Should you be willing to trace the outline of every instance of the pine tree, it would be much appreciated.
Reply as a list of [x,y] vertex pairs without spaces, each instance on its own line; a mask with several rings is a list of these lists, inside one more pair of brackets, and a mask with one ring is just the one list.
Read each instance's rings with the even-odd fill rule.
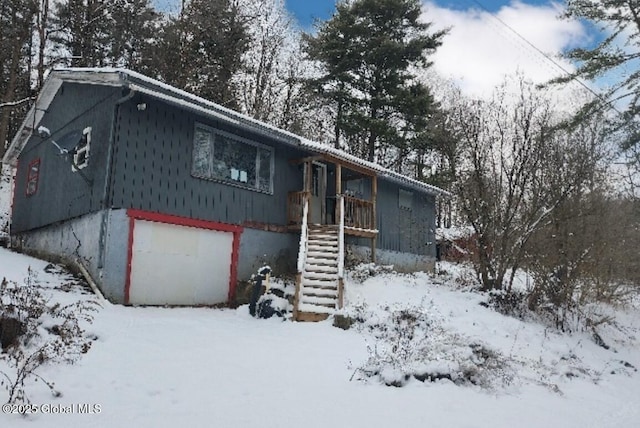
[[108,12],[109,0],[67,0],[67,2],[57,3],[52,20],[56,28],[56,32],[50,37],[56,47],[65,51],[68,58],[65,62],[74,67],[98,67],[108,65],[108,51],[109,29],[111,22]]
[[617,127],[627,132],[623,146],[624,150],[639,145],[640,139],[640,71],[637,66],[637,61],[640,56],[640,2],[627,0],[568,0],[564,17],[568,19],[588,20],[597,26],[605,37],[594,48],[577,48],[567,52],[566,57],[576,62],[577,67],[575,72],[554,80],[555,83],[565,83],[577,78],[584,78],[590,80],[605,77],[614,82],[603,97],[585,105],[578,116],[577,121],[589,115],[598,113],[604,109],[609,109],[614,103],[619,106],[622,102],[628,105],[623,113],[615,118]]
[[0,4],[0,158],[4,155],[8,141],[16,131],[24,115],[31,95],[29,78],[30,54],[30,47],[32,39],[32,25],[37,9],[37,2],[33,0],[3,0]]
[[138,71],[142,71],[144,60],[144,55],[148,55],[150,42],[156,35],[156,30],[160,16],[153,7],[150,0],[112,0],[108,6],[108,10],[110,26],[107,31],[109,35],[108,44],[108,56],[110,66],[123,67]]
[[243,15],[236,0],[191,0],[186,4],[178,17],[170,18],[161,29],[153,51],[154,60],[146,66],[152,74],[168,83],[229,107],[237,108],[236,90],[234,86],[233,78],[242,66],[242,56],[248,47],[249,37],[247,30],[247,17]]
[[320,25],[316,35],[305,35],[306,53],[320,65],[319,76],[308,82],[311,90],[332,103],[335,110],[334,144],[339,147],[344,141],[351,152],[372,161],[378,160],[377,155],[391,149],[399,157],[419,138],[426,125],[424,119],[432,107],[432,101],[428,89],[418,81],[411,68],[428,66],[427,55],[433,52],[440,44],[445,31],[429,33],[430,23],[421,22],[421,5],[419,0],[355,0],[340,2],[332,18]]

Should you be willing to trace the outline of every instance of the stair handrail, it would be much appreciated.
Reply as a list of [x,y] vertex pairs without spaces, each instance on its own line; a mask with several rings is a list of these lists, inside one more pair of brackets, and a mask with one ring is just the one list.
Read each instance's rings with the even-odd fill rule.
[[297,272],[302,274],[304,267],[305,259],[306,259],[308,235],[308,222],[307,220],[308,216],[309,194],[305,193],[304,197],[301,230],[301,235],[300,239],[298,256],[297,265]]
[[343,279],[344,261],[344,254],[345,250],[344,245],[345,209],[345,204],[344,195],[338,195],[339,201],[340,210],[339,217],[339,224],[338,247],[339,251],[338,256],[338,277]]

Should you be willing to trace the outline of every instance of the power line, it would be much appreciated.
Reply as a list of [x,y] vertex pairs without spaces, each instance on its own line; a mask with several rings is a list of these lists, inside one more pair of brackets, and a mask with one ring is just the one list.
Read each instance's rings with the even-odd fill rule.
[[476,4],[484,11],[509,30],[528,45],[554,65],[560,70],[583,87],[601,101],[603,102],[620,115],[623,114],[614,105],[600,94],[595,91],[584,82],[569,71],[559,63],[540,49],[517,31],[482,4],[479,0],[470,0]]

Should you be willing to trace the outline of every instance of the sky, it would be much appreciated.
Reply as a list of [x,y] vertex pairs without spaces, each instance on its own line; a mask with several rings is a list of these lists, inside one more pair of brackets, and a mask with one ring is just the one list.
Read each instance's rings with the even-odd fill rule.
[[[285,4],[287,8],[296,18],[301,25],[306,28],[312,26],[315,19],[325,20],[329,18],[335,9],[336,0],[285,0]],[[497,11],[504,6],[513,2],[505,0],[440,0],[436,2],[441,7],[453,10],[463,11],[472,8],[484,8],[493,12]],[[545,0],[528,0],[523,2],[530,5],[544,5],[552,3]]]
[[[519,73],[536,83],[543,83],[574,69],[574,65],[560,57],[561,53],[578,46],[592,45],[597,38],[583,23],[559,19],[564,2],[547,0],[422,0],[424,21],[431,22],[434,30],[449,28],[442,45],[431,58],[433,69],[440,76],[452,81],[467,95],[475,97],[486,97],[509,76]],[[330,18],[335,9],[335,0],[284,0],[285,5],[303,30],[312,32],[316,23]],[[157,6],[166,10],[176,10],[179,0],[154,0]],[[573,83],[572,87],[579,88],[578,83]],[[599,89],[590,83],[593,89]]]
[[[424,19],[433,24],[433,29],[450,28],[449,34],[444,38],[443,44],[432,58],[434,70],[443,77],[452,80],[467,94],[473,96],[486,96],[509,75],[519,72],[537,83],[542,83],[564,72],[542,54],[548,55],[565,70],[573,71],[574,65],[559,57],[560,53],[574,47],[592,44],[594,37],[583,24],[559,19],[563,3],[541,0],[423,0]],[[335,8],[335,0],[285,0],[286,6],[304,29],[312,30],[314,21],[328,19]]]

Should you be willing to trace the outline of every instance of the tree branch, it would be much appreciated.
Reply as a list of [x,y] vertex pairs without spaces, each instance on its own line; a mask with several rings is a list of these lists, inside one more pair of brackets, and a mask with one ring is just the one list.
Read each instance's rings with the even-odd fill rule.
[[8,102],[0,103],[0,109],[2,108],[6,108],[15,107],[24,103],[31,101],[35,99],[35,97],[26,97],[28,98],[20,99],[22,100]]

